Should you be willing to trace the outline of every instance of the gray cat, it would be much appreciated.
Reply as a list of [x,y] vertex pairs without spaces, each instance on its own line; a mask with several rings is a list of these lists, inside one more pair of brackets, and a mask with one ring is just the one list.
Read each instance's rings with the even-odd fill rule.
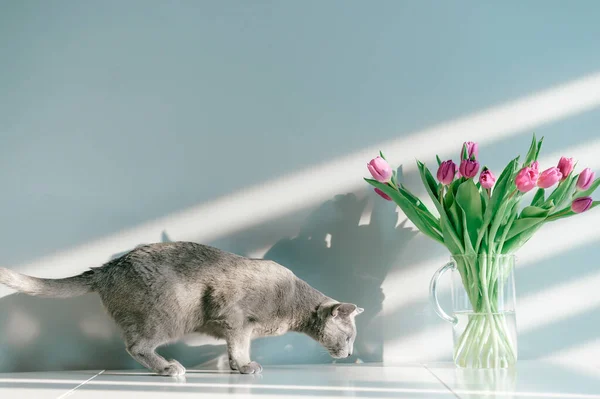
[[185,368],[175,360],[168,361],[155,352],[157,347],[178,340],[188,333],[198,332],[226,340],[230,367],[244,374],[262,372],[262,365],[250,360],[250,342],[252,338],[277,335],[292,331],[304,333],[322,344],[335,359],[351,356],[356,335],[355,316],[364,310],[353,304],[340,303],[324,295],[297,277],[288,269],[272,261],[246,258],[211,247],[189,242],[172,242],[146,245],[139,247],[124,255],[74,277],[59,279],[39,279],[0,268],[0,283],[27,294],[45,297],[65,298],[95,292],[99,294],[105,307],[122,330],[128,353],[141,364],[160,375],[177,376],[185,374]]

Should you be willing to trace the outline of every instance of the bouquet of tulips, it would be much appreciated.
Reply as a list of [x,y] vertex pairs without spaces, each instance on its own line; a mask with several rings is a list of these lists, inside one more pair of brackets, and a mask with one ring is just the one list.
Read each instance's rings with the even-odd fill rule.
[[[475,317],[470,319],[461,341],[473,340],[478,331],[486,331],[495,341],[479,339],[477,344],[469,343],[469,352],[454,355],[458,365],[470,365],[469,353],[476,354],[478,359],[485,358],[492,365],[510,365],[516,363],[516,349],[506,330],[506,324],[495,308],[498,291],[497,282],[499,277],[506,274],[499,259],[518,250],[547,222],[551,222],[587,211],[598,205],[600,201],[593,201],[591,195],[600,184],[600,179],[594,180],[594,172],[587,167],[578,174],[574,174],[575,163],[573,158],[562,157],[557,165],[540,172],[538,158],[543,140],[537,141],[535,135],[523,163],[518,156],[506,166],[498,178],[486,167],[480,168],[477,143],[465,142],[461,149],[459,167],[452,160],[442,161],[437,157],[438,168],[435,178],[425,164],[417,160],[418,171],[427,192],[438,213],[431,212],[425,204],[397,180],[397,176],[385,159],[382,153],[366,165],[374,179],[365,179],[381,197],[397,204],[416,227],[423,233],[447,247],[454,258],[464,287],[475,314],[494,315],[480,320]],[[530,204],[521,207],[524,194],[536,188]]]

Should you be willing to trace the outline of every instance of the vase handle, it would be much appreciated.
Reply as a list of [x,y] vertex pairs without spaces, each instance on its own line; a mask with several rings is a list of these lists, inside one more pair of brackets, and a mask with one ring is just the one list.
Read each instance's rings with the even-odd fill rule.
[[431,280],[430,285],[430,300],[432,304],[437,315],[443,319],[454,324],[455,324],[459,321],[456,317],[448,315],[441,307],[438,300],[437,290],[438,282],[440,278],[446,271],[455,269],[455,264],[451,261],[443,266],[435,272]]

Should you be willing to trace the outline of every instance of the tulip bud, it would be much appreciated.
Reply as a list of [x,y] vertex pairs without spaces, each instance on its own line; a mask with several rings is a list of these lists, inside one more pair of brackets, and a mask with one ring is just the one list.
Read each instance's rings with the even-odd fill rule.
[[467,159],[474,160],[477,158],[478,154],[478,143],[468,141],[463,144],[463,148],[461,152],[461,159]]
[[534,163],[533,161],[529,167],[535,171],[538,172],[539,170],[539,163],[538,161],[534,161]]
[[374,190],[378,195],[387,200],[390,201],[392,200],[390,196],[389,196],[381,190],[379,188],[375,188]]
[[552,167],[542,172],[539,176],[537,183],[538,187],[546,189],[552,186],[562,179],[562,174],[558,168],[559,167]]
[[518,190],[524,193],[529,191],[535,187],[539,176],[538,170],[530,167],[525,167],[519,171],[515,179],[515,183]]
[[477,161],[473,161],[469,159],[465,159],[461,162],[459,170],[461,175],[466,178],[472,178],[476,175],[478,171],[480,166],[478,162]]
[[454,179],[456,172],[456,164],[452,160],[448,160],[441,163],[438,169],[437,173],[437,177],[438,181],[445,185],[449,185]]
[[392,169],[388,163],[382,158],[378,156],[370,161],[367,165],[368,169],[373,177],[378,181],[382,183],[388,183],[392,176]]
[[561,157],[557,166],[560,171],[562,175],[562,177],[561,181],[564,181],[570,174],[573,170],[574,166],[574,159],[572,158]]
[[582,197],[575,199],[572,203],[571,208],[573,212],[578,213],[582,213],[588,210],[589,210],[593,203],[593,201],[591,197]]
[[481,173],[479,179],[479,181],[481,185],[484,189],[491,189],[494,185],[496,181],[496,178],[492,172],[488,169],[484,169]]
[[590,168],[585,168],[580,174],[578,178],[576,186],[578,191],[584,191],[588,189],[592,184],[594,180],[595,174]]

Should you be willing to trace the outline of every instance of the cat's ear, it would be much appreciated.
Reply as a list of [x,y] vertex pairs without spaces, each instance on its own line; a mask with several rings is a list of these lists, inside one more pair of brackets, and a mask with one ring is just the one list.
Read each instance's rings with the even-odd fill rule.
[[329,317],[335,318],[340,317],[347,317],[356,315],[362,313],[365,309],[360,308],[353,304],[349,303],[337,303],[335,304],[320,306],[318,310],[319,317],[322,319]]
[[342,303],[334,305],[331,313],[333,317],[347,317],[356,315],[361,313],[365,310],[358,307],[354,304],[348,303]]
[[324,320],[329,317],[331,317],[335,306],[337,306],[334,304],[330,304],[328,305],[320,305],[317,310],[318,317],[322,320]]

